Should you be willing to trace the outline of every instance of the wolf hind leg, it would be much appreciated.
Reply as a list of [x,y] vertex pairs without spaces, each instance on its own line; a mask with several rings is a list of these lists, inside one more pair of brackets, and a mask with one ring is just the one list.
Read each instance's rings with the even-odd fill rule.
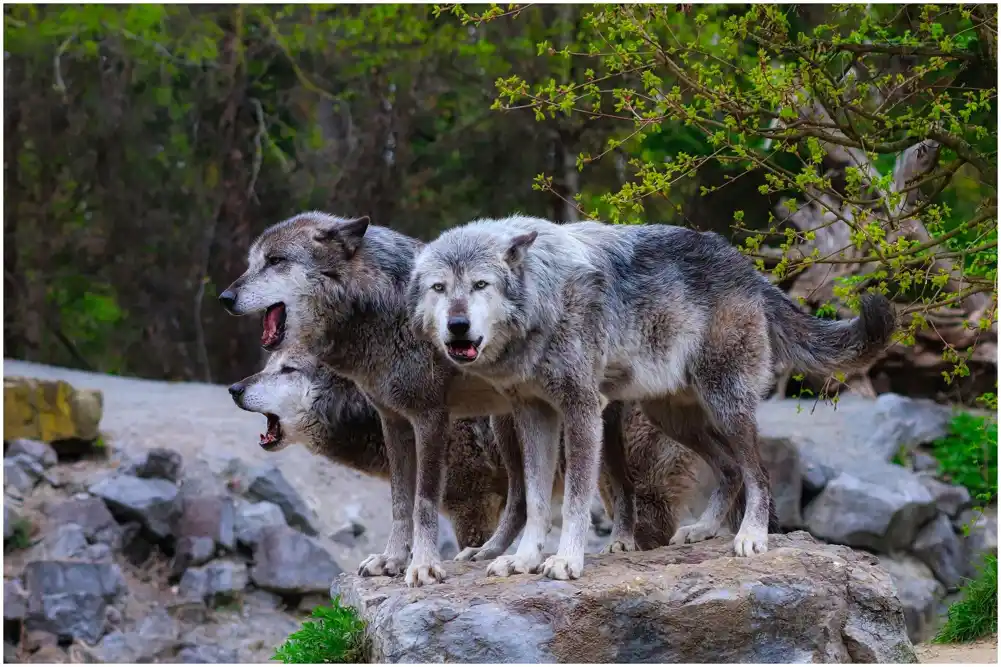
[[601,553],[636,551],[635,531],[636,527],[636,507],[635,488],[628,466],[623,430],[624,426],[624,405],[620,402],[612,402],[605,407],[602,416],[603,428],[602,445],[608,480],[611,490],[613,513],[613,524],[612,533],[608,544]]
[[670,541],[671,545],[698,542],[724,534],[734,497],[740,489],[741,481],[739,469],[725,446],[712,436],[709,417],[697,402],[691,402],[684,397],[673,397],[643,401],[642,408],[644,413],[663,433],[697,454],[711,467],[717,479],[717,485],[713,491],[706,507],[695,523],[679,527]]
[[508,485],[504,509],[495,530],[486,543],[481,546],[468,546],[454,558],[459,561],[471,560],[476,561],[491,560],[503,554],[511,545],[526,523],[526,495],[521,446],[518,440],[513,417],[509,415],[491,417],[490,423],[499,454],[507,472]]

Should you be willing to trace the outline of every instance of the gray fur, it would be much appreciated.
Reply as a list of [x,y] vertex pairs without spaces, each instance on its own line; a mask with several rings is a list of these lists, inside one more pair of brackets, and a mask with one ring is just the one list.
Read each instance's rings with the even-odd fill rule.
[[[250,249],[249,269],[224,292],[227,307],[235,314],[257,313],[280,301],[286,308],[285,338],[272,346],[279,350],[294,339],[336,374],[357,384],[380,415],[390,473],[394,524],[385,552],[368,557],[359,568],[363,575],[397,574],[412,550],[410,566],[406,568],[406,581],[411,587],[442,580],[444,574],[437,549],[437,510],[441,502],[447,465],[444,437],[454,418],[490,415],[505,467],[520,470],[520,452],[508,397],[479,377],[461,372],[409,326],[409,310],[405,297],[405,289],[420,242],[387,229],[368,224],[367,219],[348,220],[313,212],[301,214],[267,229]],[[508,548],[523,523],[525,495],[522,475],[509,475],[506,503],[496,534],[474,558],[485,559]],[[635,519],[621,516],[614,520],[631,526]]]
[[545,522],[559,419],[565,422],[567,473],[563,536],[558,553],[545,566],[555,576],[577,576],[582,566],[586,491],[597,478],[602,400],[638,400],[649,418],[666,433],[702,456],[717,472],[720,487],[696,524],[681,529],[672,542],[696,541],[719,534],[736,492],[745,511],[733,545],[738,556],[766,551],[771,502],[756,443],[755,408],[771,382],[774,362],[793,361],[810,369],[850,368],[884,348],[894,328],[892,309],[883,297],[867,296],[861,317],[847,323],[830,323],[801,314],[781,292],[755,271],[751,263],[719,235],[663,225],[615,226],[592,222],[558,225],[542,219],[515,216],[501,220],[481,220],[447,231],[418,254],[408,290],[415,326],[464,372],[482,377],[510,397],[524,450],[528,523],[516,556],[491,567],[518,572],[539,556],[536,540]]
[[[314,453],[367,474],[388,480],[389,464],[379,416],[355,384],[335,374],[294,343],[271,355],[263,370],[239,382],[233,399],[241,409],[278,417],[283,437],[281,447],[300,443]],[[696,482],[695,458],[689,451],[664,437],[635,404],[612,403],[608,408],[619,412],[606,421],[606,438],[623,438],[624,468],[619,474],[633,484],[641,513],[637,519],[636,542],[644,550],[666,545],[674,532]],[[487,417],[455,420],[446,437],[448,467],[442,508],[453,524],[464,559],[480,552],[497,527],[508,487],[507,472]],[[611,474],[604,472],[601,477],[602,499],[610,515],[623,499]],[[562,467],[558,469],[554,492],[562,496]],[[522,525],[518,525],[502,551],[507,549]],[[609,549],[621,537],[613,533]],[[519,514],[524,522],[524,506]]]

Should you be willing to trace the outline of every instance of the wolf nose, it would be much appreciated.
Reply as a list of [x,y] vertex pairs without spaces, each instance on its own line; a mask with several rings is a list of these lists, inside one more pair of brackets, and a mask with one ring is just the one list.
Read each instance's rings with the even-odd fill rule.
[[241,383],[235,383],[228,388],[228,390],[234,400],[240,398],[246,390],[246,386]]
[[236,301],[236,294],[231,290],[227,289],[220,294],[218,298],[224,308],[228,311],[232,311]]
[[453,316],[448,319],[447,324],[448,331],[452,334],[458,336],[463,336],[467,334],[470,328],[470,323],[467,317],[461,316]]

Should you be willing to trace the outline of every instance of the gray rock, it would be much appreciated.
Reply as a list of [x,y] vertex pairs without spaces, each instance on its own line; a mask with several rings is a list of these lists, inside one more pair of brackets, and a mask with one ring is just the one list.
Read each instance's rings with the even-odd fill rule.
[[174,662],[180,664],[235,664],[240,662],[238,653],[235,649],[214,645],[191,645],[181,649]]
[[171,534],[172,527],[180,510],[177,486],[165,480],[152,478],[148,479],[125,475],[119,475],[102,481],[90,487],[89,492],[103,499],[112,513],[122,521],[136,520],[155,537],[162,540],[168,538]]
[[936,515],[937,509],[933,499],[924,486],[913,475],[879,484],[861,480],[847,473],[843,473],[827,484],[821,493],[805,508],[804,519],[810,533],[829,542],[874,550],[881,553],[905,549],[911,545],[920,527]]
[[950,592],[957,590],[962,580],[963,560],[964,553],[961,542],[954,531],[948,517],[940,513],[918,533],[911,549],[914,555],[931,569],[937,578]]
[[55,449],[47,443],[39,441],[22,438],[11,441],[5,454],[5,457],[11,457],[20,454],[24,454],[37,461],[45,468],[55,465],[58,461],[58,456]]
[[889,573],[897,590],[898,598],[902,604],[909,637],[913,643],[925,642],[932,637],[937,630],[938,620],[937,608],[946,593],[945,588],[936,579],[932,571],[921,561],[909,555],[879,556],[879,562]]
[[287,526],[271,526],[262,528],[254,553],[254,565],[251,571],[251,579],[257,587],[283,594],[305,594],[328,591],[332,580],[343,571],[329,553],[315,541]]
[[262,610],[271,611],[280,609],[284,606],[284,602],[281,596],[271,592],[259,589],[253,589],[244,593],[244,605],[254,607]]
[[9,664],[19,663],[18,649],[12,644],[5,639],[3,643],[3,662]]
[[179,480],[182,466],[182,458],[180,454],[173,450],[162,448],[154,448],[146,452],[137,460],[126,468],[126,473],[142,478],[163,479],[176,484]]
[[580,663],[792,663],[825,662],[910,663],[916,661],[890,577],[871,556],[839,546],[821,544],[803,532],[771,536],[770,550],[751,559],[732,558],[732,539],[720,538],[692,545],[588,558],[584,576],[573,581],[555,581],[540,577],[486,578],[485,564],[445,562],[448,578],[441,584],[409,590],[401,578],[342,576],[340,584],[344,602],[353,606],[366,623],[374,663]]
[[60,503],[49,511],[49,518],[53,523],[64,524],[72,523],[78,525],[83,530],[88,541],[107,544],[116,547],[120,544],[120,528],[104,502],[98,498],[89,495],[79,499],[75,498]]
[[984,555],[989,553],[998,554],[998,531],[997,510],[996,506],[983,511],[973,510],[964,510],[953,522],[954,528],[960,533],[963,547],[963,575],[970,578],[976,577],[979,568],[982,564]]
[[248,496],[255,499],[272,502],[280,507],[289,525],[300,530],[308,535],[318,535],[318,517],[284,477],[279,469],[275,467],[269,467],[255,472],[247,492]]
[[29,493],[42,477],[43,471],[40,463],[25,455],[20,454],[15,456],[4,458],[4,484],[5,488],[9,487],[21,494]]
[[762,463],[769,474],[770,486],[775,504],[775,510],[780,526],[785,529],[798,529],[803,527],[803,519],[801,511],[801,502],[803,489],[802,466],[797,448],[788,438],[763,438],[759,440]]
[[283,526],[287,525],[284,513],[278,505],[267,501],[263,501],[255,503],[248,503],[240,506],[237,511],[236,520],[236,534],[239,542],[251,548],[256,544],[261,529],[267,526]]
[[53,530],[45,535],[42,540],[30,550],[29,560],[70,560],[84,558],[88,547],[88,542],[84,531],[78,524],[58,524]]
[[318,607],[329,605],[331,601],[329,594],[314,593],[301,598],[297,607],[298,612],[306,614],[310,614]]
[[20,517],[17,512],[9,507],[6,498],[3,509],[3,521],[4,525],[3,530],[3,539],[6,543],[14,534],[16,526],[20,521]]
[[928,475],[923,474],[918,477],[932,496],[939,510],[950,517],[956,517],[961,511],[970,507],[972,500],[968,490],[963,486],[946,483]]
[[812,496],[819,494],[830,480],[834,478],[836,474],[832,469],[825,465],[814,461],[801,461],[801,473],[803,485],[803,491]]
[[912,454],[911,461],[912,467],[915,472],[923,472],[936,473],[939,468],[939,462],[931,455],[924,452],[917,451]]
[[459,553],[457,538],[455,532],[450,520],[444,515],[439,513],[439,526],[437,542],[439,553],[442,559],[449,560]]
[[192,497],[184,496],[183,501],[183,510],[176,524],[174,533],[178,538],[189,537],[207,537],[213,539],[216,544],[225,549],[231,551],[235,548],[235,508],[231,498],[224,496],[210,496]]
[[98,646],[89,650],[92,659],[106,663],[142,663],[159,662],[166,658],[172,657],[179,647],[179,625],[166,610],[158,608],[144,618],[130,631],[115,630],[104,637]]
[[[364,525],[356,521],[349,521],[347,524],[330,534],[331,539],[341,544],[348,546],[355,546],[359,538],[364,534],[366,529]],[[439,526],[439,543],[441,539],[442,528],[442,524],[440,521]]]
[[106,608],[126,593],[126,583],[118,566],[113,564],[59,561],[37,561],[26,564],[23,575],[25,587],[28,593],[27,613],[24,626],[30,630],[41,630],[55,634],[65,641],[79,638],[91,644],[96,643],[105,632]]
[[216,550],[216,542],[210,537],[183,537],[178,539],[175,545],[175,552],[171,562],[172,573],[176,576],[180,574],[189,567],[201,565],[209,561],[214,557]]
[[204,600],[211,606],[225,604],[239,597],[248,584],[248,574],[247,567],[244,563],[227,560],[219,560],[202,567],[189,568],[184,574],[179,585],[179,595],[185,600]]
[[99,542],[88,546],[85,550],[82,557],[86,560],[92,562],[112,562],[113,558],[113,553],[111,547],[107,544]]
[[3,609],[3,617],[4,621],[19,621],[23,620],[26,614],[27,606],[27,593],[21,585],[20,579],[4,579],[4,586]]

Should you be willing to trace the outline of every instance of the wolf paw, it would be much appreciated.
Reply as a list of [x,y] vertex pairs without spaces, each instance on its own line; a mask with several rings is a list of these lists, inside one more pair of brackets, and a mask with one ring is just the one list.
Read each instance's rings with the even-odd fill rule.
[[545,576],[551,579],[563,580],[576,579],[580,577],[582,573],[584,561],[582,555],[578,557],[570,558],[557,555],[553,555],[546,560],[542,567],[542,571]]
[[417,564],[413,563],[407,568],[405,579],[407,586],[412,588],[439,583],[445,580],[446,576],[445,572],[440,562],[429,562],[431,563]]
[[457,561],[470,561],[481,562],[494,559],[503,553],[499,549],[484,547],[468,547],[463,550],[453,558]]
[[487,576],[509,577],[515,574],[529,574],[534,572],[538,566],[538,563],[532,563],[525,559],[516,555],[504,555],[498,557],[491,562],[487,569]]
[[697,522],[687,526],[680,527],[672,538],[670,539],[669,544],[674,545],[689,543],[694,543],[707,540],[717,536],[717,526],[710,524]]
[[372,554],[362,561],[358,569],[359,576],[396,576],[402,572],[405,566],[406,560],[391,555],[383,554]]
[[734,552],[736,556],[743,557],[747,557],[757,554],[762,554],[768,551],[768,535],[766,530],[758,529],[740,529],[734,539]]
[[637,550],[634,539],[629,538],[615,538],[600,551],[604,554],[621,553],[635,551]]

